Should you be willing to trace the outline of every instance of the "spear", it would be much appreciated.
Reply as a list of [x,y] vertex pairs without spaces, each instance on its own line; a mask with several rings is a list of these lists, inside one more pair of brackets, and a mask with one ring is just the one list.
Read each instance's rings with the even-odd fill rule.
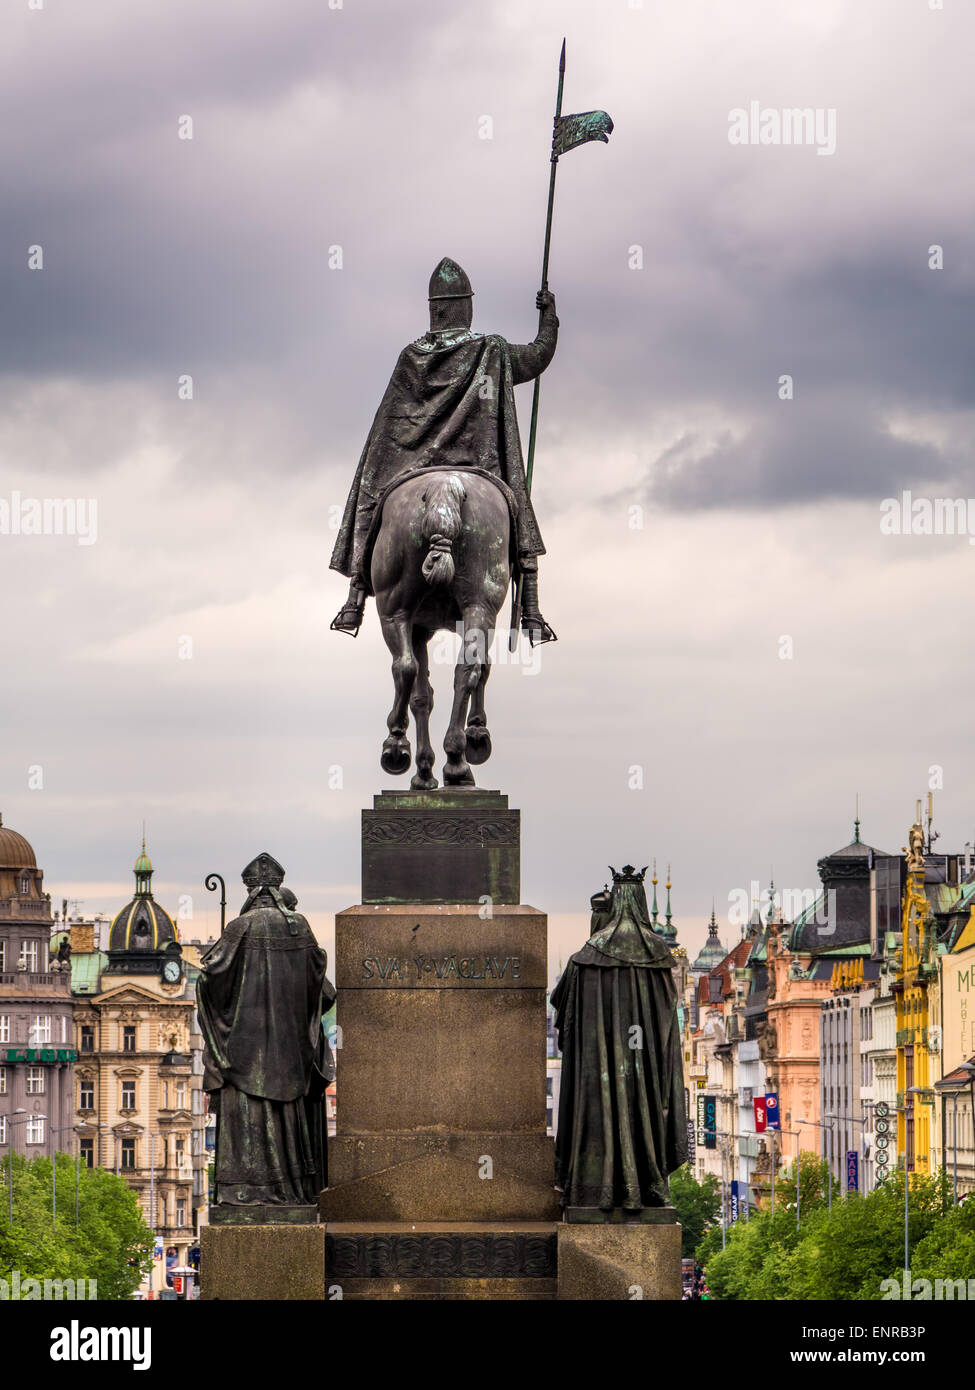
[[[553,216],[556,175],[559,156],[576,146],[594,140],[608,143],[608,137],[613,129],[613,122],[606,112],[599,110],[561,117],[561,112],[565,67],[565,39],[563,39],[559,63],[559,72],[553,136],[540,292],[547,291],[549,259]],[[525,468],[526,490],[530,497],[536,439],[540,389],[540,375],[535,377],[527,459]],[[519,575],[513,586],[509,648],[512,652],[516,649],[521,618],[521,579]],[[539,330],[541,326],[544,311],[539,310]]]

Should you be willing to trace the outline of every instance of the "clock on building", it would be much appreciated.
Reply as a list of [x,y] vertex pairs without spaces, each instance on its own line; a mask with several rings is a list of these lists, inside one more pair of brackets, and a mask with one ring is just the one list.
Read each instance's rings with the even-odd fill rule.
[[170,958],[166,961],[163,967],[162,974],[163,980],[168,983],[173,984],[178,982],[181,976],[181,965],[179,960]]

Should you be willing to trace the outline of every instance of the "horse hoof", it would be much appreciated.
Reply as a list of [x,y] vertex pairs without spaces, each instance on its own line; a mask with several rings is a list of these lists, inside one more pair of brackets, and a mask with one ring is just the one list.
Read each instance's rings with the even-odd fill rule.
[[475,780],[469,766],[465,762],[453,767],[445,766],[443,774],[445,786],[475,786]]
[[469,763],[476,765],[482,764],[488,760],[492,752],[492,743],[490,734],[487,728],[481,725],[467,726],[466,733],[466,756]]
[[438,780],[431,775],[424,776],[420,773],[416,773],[411,781],[411,789],[418,790],[429,790],[436,789],[439,785]]
[[411,764],[411,751],[409,742],[404,738],[390,736],[384,743],[380,761],[383,770],[392,775],[400,775],[406,772]]

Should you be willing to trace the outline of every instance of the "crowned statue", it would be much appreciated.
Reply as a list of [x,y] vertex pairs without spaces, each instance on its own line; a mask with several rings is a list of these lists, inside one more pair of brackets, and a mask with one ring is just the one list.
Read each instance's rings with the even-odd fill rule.
[[643,881],[645,873],[627,864],[620,873],[613,869],[613,888],[592,897],[591,938],[569,961],[551,998],[563,1058],[556,1149],[556,1181],[568,1221],[638,1221],[643,1210],[669,1205],[668,1175],[688,1160],[688,1141],[673,956],[650,922]]

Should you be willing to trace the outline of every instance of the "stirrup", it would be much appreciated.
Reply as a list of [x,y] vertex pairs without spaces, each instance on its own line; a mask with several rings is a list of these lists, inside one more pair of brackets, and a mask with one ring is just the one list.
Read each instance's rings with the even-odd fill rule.
[[364,607],[351,602],[346,602],[332,621],[330,625],[330,630],[346,633],[354,638],[356,637],[363,621]]
[[531,647],[559,640],[552,628],[538,612],[522,614],[521,623],[522,630],[526,633]]

